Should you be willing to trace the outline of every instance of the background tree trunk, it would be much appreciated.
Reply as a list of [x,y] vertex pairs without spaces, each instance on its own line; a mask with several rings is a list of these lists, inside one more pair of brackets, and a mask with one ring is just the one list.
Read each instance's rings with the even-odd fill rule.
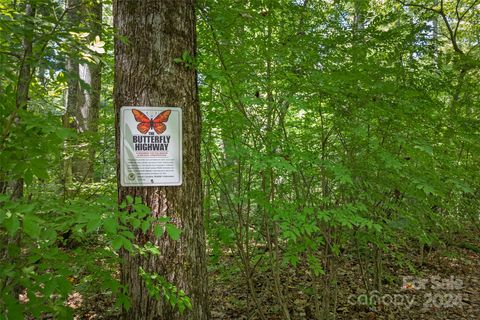
[[[72,56],[68,56],[66,59],[66,63],[65,68],[68,76],[67,87],[64,94],[65,100],[65,112],[62,119],[64,127],[73,129],[76,128],[76,120],[75,111],[78,98],[79,81],[78,68],[78,59]],[[70,140],[65,140],[64,145],[64,155],[62,180],[64,195],[68,195],[70,189],[73,181],[72,166],[72,154],[74,149]],[[66,0],[66,11],[68,8],[67,18],[68,22],[74,26],[78,26],[80,19],[80,0]]]
[[[78,73],[80,82],[76,107],[76,114],[78,121],[78,131],[83,134],[81,141],[83,147],[80,151],[80,156],[73,160],[74,172],[80,179],[92,180],[94,171],[95,153],[95,139],[94,135],[98,132],[98,124],[101,84],[101,63],[83,62],[78,65]],[[100,0],[93,0],[83,5],[83,15],[86,19],[86,25],[90,33],[88,39],[91,43],[97,36],[101,38],[102,16],[102,4]]]
[[[95,157],[95,147],[93,136],[98,130],[98,119],[100,99],[101,81],[101,63],[79,61],[77,57],[68,57],[66,63],[66,68],[69,75],[68,88],[66,98],[66,111],[64,121],[64,126],[75,129],[79,134],[79,140],[74,150],[69,150],[67,145],[67,155],[64,169],[67,188],[71,184],[72,178],[78,181],[90,181],[93,176],[93,169]],[[68,8],[71,8],[68,15],[70,22],[74,25],[84,24],[85,29],[90,33],[87,39],[90,42],[94,41],[97,36],[101,37],[102,17],[102,2],[99,0],[93,0],[81,2],[78,0],[68,0]]]
[[[23,54],[20,67],[16,91],[16,111],[15,122],[19,123],[20,119],[17,112],[21,109],[26,110],[28,104],[30,85],[32,81],[32,77],[34,66],[32,66],[33,52],[33,43],[34,21],[25,21],[25,29],[30,31],[32,33],[26,33],[22,41],[23,47]],[[15,180],[13,184],[12,199],[19,199],[23,197],[24,189],[24,178],[20,178]],[[25,5],[25,15],[31,18],[35,18],[36,8],[30,1],[27,1]]]
[[[119,177],[119,111],[122,106],[173,106],[183,108],[183,184],[178,187],[119,187],[119,203],[125,200],[127,195],[141,198],[144,203],[149,206],[156,217],[167,216],[183,231],[180,241],[173,241],[165,236],[157,240],[152,234],[143,236],[159,247],[161,254],[157,256],[140,256],[122,252],[123,262],[121,270],[121,281],[130,289],[131,308],[124,312],[124,319],[193,319],[197,320],[208,319],[207,288],[207,279],[205,259],[205,241],[201,195],[200,162],[200,117],[195,70],[173,60],[186,52],[191,56],[195,55],[196,46],[194,1],[188,0],[148,1],[128,0],[115,0],[114,5],[114,25],[119,36],[128,39],[128,45],[118,37],[115,42],[115,79],[114,102],[116,111],[117,175]],[[175,310],[164,299],[156,300],[150,297],[138,271],[139,267],[143,267],[147,272],[155,272],[162,275],[179,289],[184,290],[191,300],[194,309],[183,314]],[[136,241],[141,242],[138,234]]]

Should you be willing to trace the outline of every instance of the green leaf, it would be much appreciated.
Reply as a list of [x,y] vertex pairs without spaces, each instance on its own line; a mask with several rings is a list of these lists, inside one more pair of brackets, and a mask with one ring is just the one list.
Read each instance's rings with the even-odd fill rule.
[[131,252],[133,251],[133,247],[131,241],[128,239],[124,237],[123,236],[123,240],[122,242],[123,246],[127,251]]
[[42,238],[46,240],[53,241],[57,238],[57,233],[54,229],[50,228],[46,228],[42,233]]
[[26,185],[31,185],[31,184],[33,180],[33,173],[31,169],[29,169],[25,171],[23,175],[24,181]]
[[101,225],[101,220],[99,216],[97,219],[93,219],[88,222],[87,225],[86,229],[87,233],[89,233],[93,231],[97,231]]
[[76,136],[76,132],[74,130],[66,128],[61,127],[57,127],[59,128],[55,131],[55,133],[59,138],[63,139],[72,138]]
[[144,233],[148,232],[147,231],[150,227],[150,221],[146,220],[142,222],[141,228],[143,232]]
[[118,223],[116,219],[114,218],[106,218],[104,222],[104,228],[107,233],[112,234],[116,234],[117,232]]
[[154,230],[153,232],[156,238],[160,238],[163,234],[164,232],[164,228],[160,225],[156,224],[158,225],[155,225]]
[[121,234],[127,238],[129,239],[133,239],[135,238],[134,234],[130,231],[126,230],[122,231],[119,233]]
[[171,238],[176,241],[177,240],[180,238],[181,230],[176,227],[175,225],[171,224],[166,224],[165,226],[168,234],[170,237]]
[[331,171],[332,171],[335,177],[335,179],[341,183],[348,184],[353,184],[353,181],[350,173],[348,169],[342,165],[340,164],[330,164],[326,167]]
[[312,255],[309,254],[307,257],[308,263],[310,268],[314,273],[317,276],[325,274],[325,272],[318,259],[316,256]]
[[16,214],[12,214],[10,218],[5,220],[4,224],[5,226],[5,227],[11,236],[15,235],[20,226],[20,222]]
[[8,294],[5,298],[8,315],[8,320],[23,320],[24,318],[22,305],[15,299],[13,298],[9,295]]
[[121,236],[119,236],[115,238],[112,242],[112,248],[116,251],[117,251],[122,247],[123,241],[123,237]]
[[131,222],[133,229],[137,229],[141,224],[143,222],[139,219],[132,218],[130,222]]
[[149,253],[154,255],[158,255],[160,254],[160,250],[154,245],[149,242],[145,245],[144,249],[149,252]]
[[431,146],[425,145],[418,145],[414,146],[414,148],[418,149],[426,153],[431,156],[433,156],[433,148]]
[[67,278],[62,276],[57,278],[57,283],[59,291],[65,296],[71,291],[73,287],[70,281],[67,280]]
[[24,232],[29,236],[34,239],[38,239],[40,232],[40,226],[39,222],[34,215],[25,215],[23,220],[23,224]]

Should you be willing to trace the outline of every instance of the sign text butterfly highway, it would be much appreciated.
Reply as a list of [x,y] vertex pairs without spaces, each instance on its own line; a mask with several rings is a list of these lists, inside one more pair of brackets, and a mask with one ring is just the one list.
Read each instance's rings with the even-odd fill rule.
[[153,107],[125,106],[120,109],[120,166],[120,178],[122,186],[177,186],[182,184],[182,113],[180,108],[170,107]]

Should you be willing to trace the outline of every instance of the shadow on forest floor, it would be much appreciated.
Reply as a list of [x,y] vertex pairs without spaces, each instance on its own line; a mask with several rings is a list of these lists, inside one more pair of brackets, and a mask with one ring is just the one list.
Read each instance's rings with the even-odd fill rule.
[[[412,252],[404,253],[404,259],[409,260],[414,268],[400,267],[392,261],[385,261],[383,283],[381,292],[370,290],[370,296],[367,293],[356,258],[347,259],[337,270],[338,284],[336,315],[331,314],[331,319],[345,320],[408,319],[443,319],[447,320],[468,319],[480,319],[480,256],[479,243],[468,248],[461,246],[451,246],[432,251],[426,256],[422,265],[418,262],[418,253]],[[233,319],[259,319],[257,308],[249,297],[245,281],[240,272],[229,276],[217,271],[211,274],[210,278],[212,319],[218,320]],[[313,307],[308,289],[310,277],[307,268],[298,267],[282,274],[282,284],[292,320],[309,320],[315,318],[311,315]],[[261,303],[262,309],[267,319],[271,320],[284,319],[281,308],[276,305],[276,300],[271,278],[268,270],[257,274],[255,281],[257,296]],[[222,261],[228,270],[234,258],[230,257]]]
[[[450,246],[430,251],[420,266],[418,252],[403,252],[403,261],[410,261],[410,268],[406,263],[402,268],[392,261],[384,261],[382,292],[370,291],[371,295],[367,296],[358,261],[352,257],[343,259],[343,263],[337,267],[338,285],[336,311],[335,317],[331,312],[331,319],[342,320],[365,320],[422,319],[435,320],[480,319],[480,240],[475,244]],[[232,255],[224,255],[216,265],[215,270],[210,271],[209,285],[210,289],[211,320],[225,320],[260,319],[257,310],[250,297],[242,274],[236,266],[236,258]],[[284,269],[281,278],[287,303],[292,320],[313,320],[312,311],[312,296],[309,290],[311,277],[306,266],[299,266],[295,269]],[[277,305],[270,270],[257,270],[254,281],[258,299],[267,320],[284,320],[281,308]],[[114,302],[112,296],[99,294],[81,298],[80,305],[77,309],[75,319],[118,319],[119,315],[113,306]],[[79,303],[79,297],[72,297],[72,304]]]

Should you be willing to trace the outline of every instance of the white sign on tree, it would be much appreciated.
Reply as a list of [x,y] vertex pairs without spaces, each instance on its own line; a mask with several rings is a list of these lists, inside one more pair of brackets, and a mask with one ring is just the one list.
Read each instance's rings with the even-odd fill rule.
[[178,186],[182,184],[182,108],[168,107],[149,107],[125,106],[120,109],[120,173],[121,186]]

